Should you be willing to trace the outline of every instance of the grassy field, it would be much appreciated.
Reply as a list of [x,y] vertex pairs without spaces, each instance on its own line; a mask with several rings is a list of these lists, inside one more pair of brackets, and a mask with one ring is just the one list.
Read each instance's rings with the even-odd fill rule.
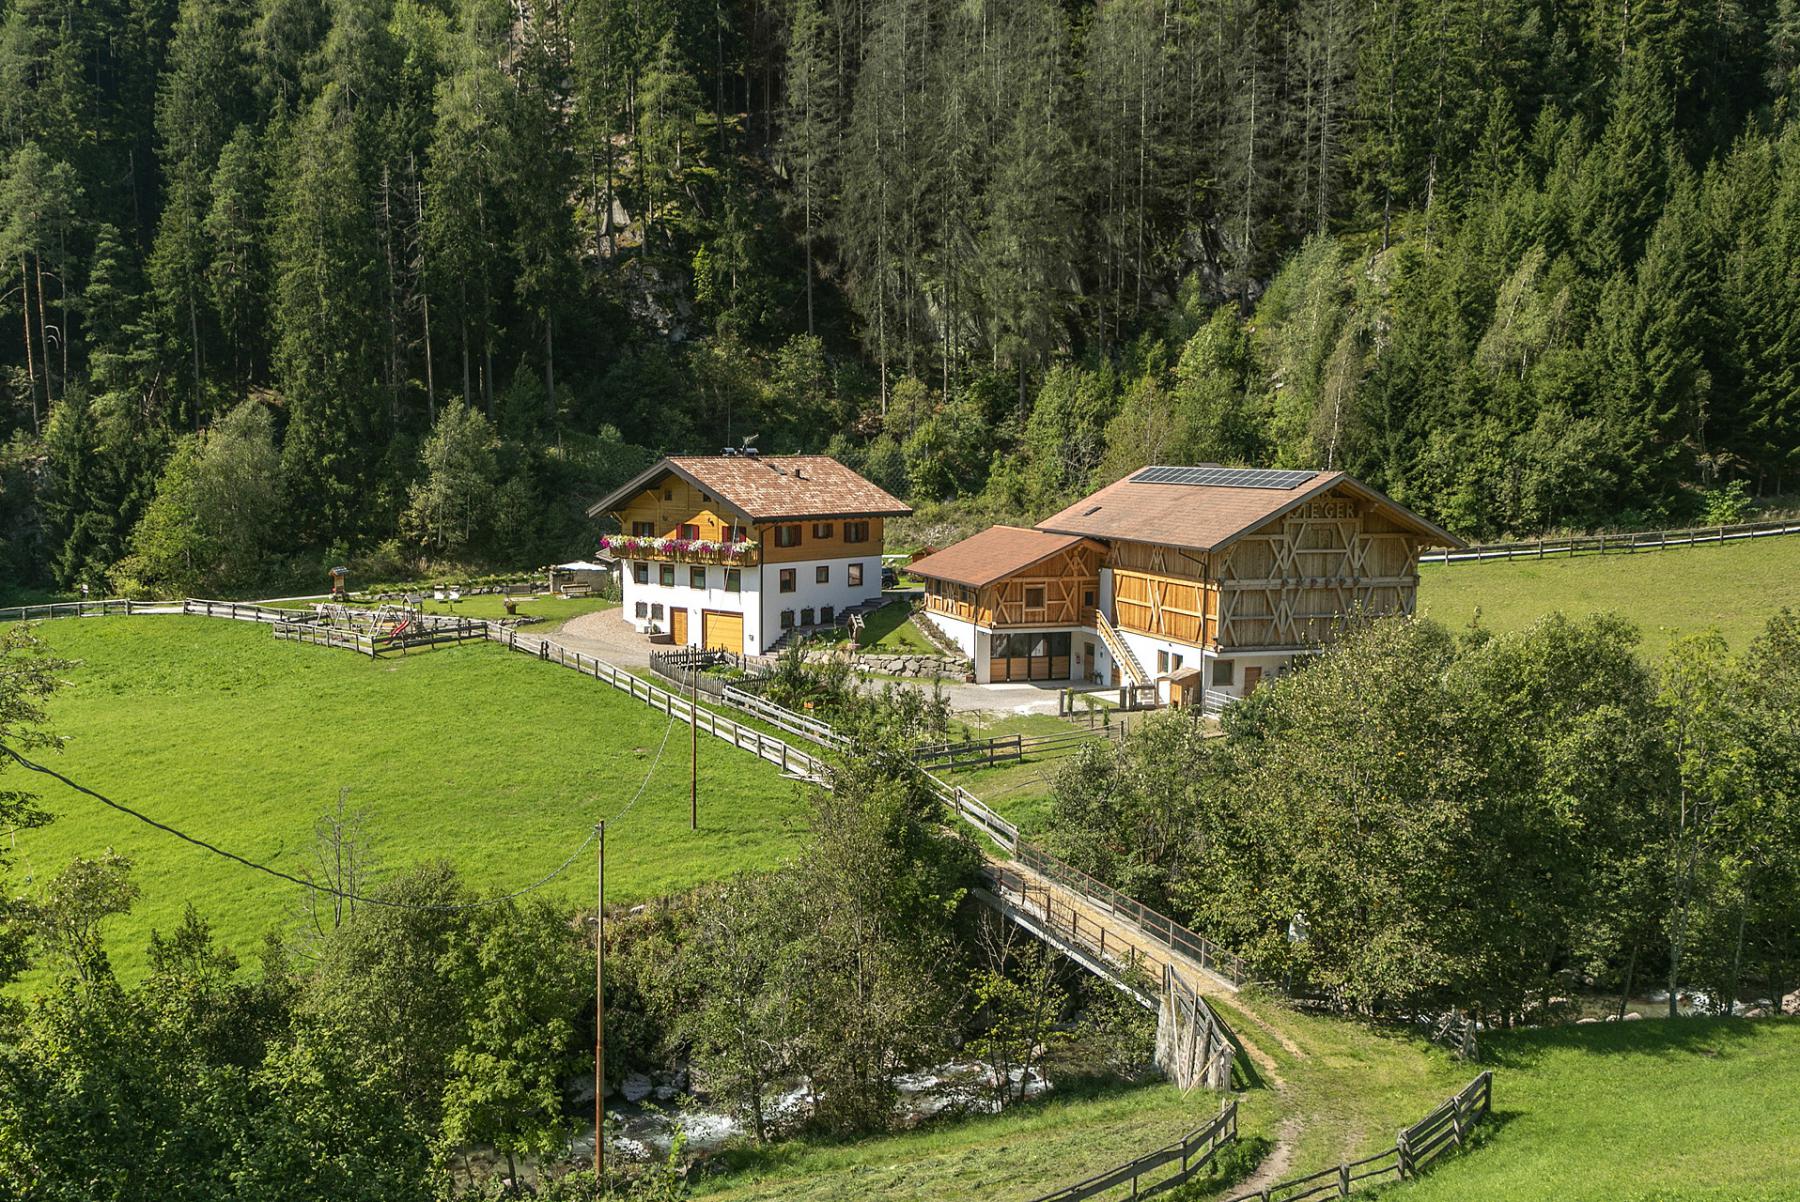
[[1484,1059],[1495,1072],[1495,1122],[1467,1156],[1444,1164],[1417,1183],[1387,1193],[1396,1202],[1535,1202],[1553,1198],[1561,1202],[1790,1202],[1800,1194],[1800,1038],[1800,1022],[1685,1019],[1567,1027],[1494,1036],[1484,1044]]
[[[569,857],[599,817],[611,817],[648,781],[639,805],[608,833],[608,901],[642,900],[738,868],[772,864],[793,844],[803,806],[795,787],[770,766],[708,738],[700,746],[701,830],[688,832],[688,732],[604,685],[485,643],[375,661],[331,649],[274,640],[266,626],[200,618],[146,617],[47,621],[39,633],[60,654],[81,661],[53,705],[54,726],[70,740],[64,753],[43,757],[72,778],[253,860],[297,873],[313,857],[313,823],[347,787],[350,807],[366,809],[379,863],[390,871],[428,857],[447,857],[483,888],[524,885]],[[299,889],[202,853],[47,781],[39,791],[58,821],[17,837],[16,875],[43,879],[74,856],[112,847],[135,858],[142,900],[110,929],[115,961],[127,976],[137,973],[149,928],[172,928],[190,899],[229,943],[247,951],[265,928],[299,921]],[[591,858],[550,886],[550,895],[572,903],[592,901]],[[651,771],[666,732],[669,744]]]
[[[1202,1090],[1185,1096],[1166,1084],[1067,1097],[1052,1096],[1004,1114],[909,1133],[840,1144],[795,1143],[749,1161],[736,1172],[703,1179],[697,1195],[731,1202],[816,1201],[851,1197],[879,1202],[938,1202],[945,1199],[978,1199],[987,1202],[1027,1199],[1119,1164],[1180,1136],[1217,1112],[1219,1096]],[[1297,1174],[1372,1149],[1466,1082],[1474,1073],[1418,1041],[1350,1023],[1295,1014],[1263,999],[1245,999],[1240,1006],[1220,1007],[1240,1037],[1256,1046],[1273,1067],[1259,1086],[1238,1094],[1241,1137],[1264,1146],[1281,1132],[1292,1145],[1286,1156]]]
[[698,1179],[695,1196],[732,1202],[832,1202],[851,1198],[873,1202],[940,1202],[947,1199],[981,1199],[987,1202],[1026,1198],[1117,1165],[1162,1142],[1172,1142],[1216,1114],[1217,1096],[1203,1091],[1186,1096],[1172,1085],[1161,1083],[1079,1097],[1049,1097],[1003,1114],[932,1126],[915,1132],[842,1143],[789,1142],[762,1155],[750,1155],[744,1168]]
[[1772,614],[1784,606],[1800,607],[1800,535],[1636,554],[1422,566],[1418,611],[1457,629],[1467,627],[1479,609],[1481,624],[1498,631],[1517,629],[1556,609],[1576,616],[1598,611],[1614,611],[1641,628],[1647,654],[1660,657],[1677,635],[1717,627],[1737,650],[1745,647]]

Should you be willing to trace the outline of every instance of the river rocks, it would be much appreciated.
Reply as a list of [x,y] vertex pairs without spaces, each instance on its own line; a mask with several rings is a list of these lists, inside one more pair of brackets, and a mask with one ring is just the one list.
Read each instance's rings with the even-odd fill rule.
[[620,1085],[621,1092],[627,1101],[635,1104],[641,1102],[653,1092],[653,1085],[649,1077],[639,1072],[627,1076]]
[[1800,1015],[1800,991],[1787,994],[1783,997],[1781,1005],[1781,1013],[1785,1015]]

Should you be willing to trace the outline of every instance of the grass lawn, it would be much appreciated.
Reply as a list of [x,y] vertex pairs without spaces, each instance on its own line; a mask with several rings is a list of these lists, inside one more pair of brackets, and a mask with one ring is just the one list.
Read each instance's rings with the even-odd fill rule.
[[[1021,760],[1008,764],[941,772],[945,779],[965,787],[1009,821],[1015,823],[1028,838],[1039,834],[1050,822],[1050,797],[1056,775],[1080,752],[1082,744],[1072,742],[1038,751],[1028,751]],[[969,736],[976,739],[1020,733],[1026,737],[1079,734],[1086,728],[1085,714],[1080,725],[1046,714],[1006,715],[987,721],[958,721],[952,725],[958,737],[965,725]],[[1136,720],[1136,715],[1110,714],[1113,726]],[[1095,741],[1105,738],[1096,713]],[[959,719],[983,718],[987,715],[959,715]]]
[[1784,606],[1800,607],[1800,535],[1632,554],[1553,559],[1422,565],[1418,611],[1455,629],[1467,627],[1479,608],[1482,624],[1497,631],[1519,629],[1555,609],[1577,616],[1597,611],[1614,611],[1641,628],[1645,653],[1659,658],[1677,635],[1717,627],[1738,651],[1744,649],[1770,616]]
[[[76,780],[253,860],[299,873],[313,857],[313,822],[348,787],[350,807],[366,809],[380,866],[392,870],[431,856],[449,857],[480,888],[522,886],[563,862],[599,818],[615,815],[644,781],[666,732],[669,742],[636,809],[608,833],[608,900],[628,903],[741,868],[772,865],[793,845],[804,810],[797,789],[772,767],[712,739],[700,740],[700,833],[688,832],[688,738],[666,718],[596,682],[485,643],[375,661],[332,649],[274,640],[266,626],[200,618],[143,617],[47,621],[38,632],[61,655],[82,661],[51,708],[55,729],[70,738],[65,752],[42,757]],[[149,928],[170,929],[191,900],[229,944],[247,952],[265,929],[299,921],[299,889],[203,853],[45,780],[39,791],[56,822],[18,836],[14,881],[54,874],[74,856],[112,847],[135,858],[142,896],[135,910],[109,928],[114,960],[126,976],[138,974]],[[591,858],[550,886],[549,895],[572,905],[592,902]]]
[[1397,1202],[1538,1202],[1787,1202],[1800,1194],[1800,1093],[1800,1021],[1683,1019],[1575,1026],[1490,1036],[1484,1039],[1484,1061],[1495,1070],[1495,1122],[1465,1157],[1445,1163],[1417,1183],[1388,1193]]
[[910,615],[909,607],[902,601],[896,601],[866,615],[862,645],[882,652],[900,654],[936,655],[936,650],[916,627]]

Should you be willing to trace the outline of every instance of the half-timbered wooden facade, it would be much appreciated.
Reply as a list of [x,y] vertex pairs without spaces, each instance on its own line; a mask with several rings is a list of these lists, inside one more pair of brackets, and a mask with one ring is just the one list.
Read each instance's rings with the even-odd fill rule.
[[[985,633],[989,665],[1011,658],[1011,634],[1034,626],[1031,611],[1002,603],[1001,578],[977,585],[956,576],[988,546],[1015,545],[1025,533],[1079,540],[1096,559],[1041,557],[1031,565],[1033,586],[1051,595],[1050,571],[1067,574],[1058,596],[1093,593],[1074,626],[1076,647],[1092,641],[1089,654],[1071,653],[1067,675],[1029,678],[1156,686],[1164,701],[1220,703],[1247,694],[1293,661],[1328,644],[1354,617],[1414,612],[1418,555],[1427,546],[1460,546],[1452,535],[1343,473],[1271,471],[1209,467],[1148,467],[1085,498],[1026,532],[1000,526],[913,565],[928,585],[927,617],[969,639],[980,672]],[[988,680],[1017,678],[990,665]]]
[[1090,539],[998,525],[944,550],[916,561],[908,569],[926,581],[926,616],[971,658],[980,682],[1085,680],[1097,656],[1092,631],[1104,545]]

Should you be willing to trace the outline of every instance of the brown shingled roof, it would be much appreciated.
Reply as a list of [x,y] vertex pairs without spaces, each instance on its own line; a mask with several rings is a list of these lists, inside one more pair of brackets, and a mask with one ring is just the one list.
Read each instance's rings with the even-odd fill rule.
[[1136,482],[1131,476],[1115,482],[1037,524],[1038,531],[1166,545],[1201,551],[1216,550],[1296,505],[1334,487],[1343,486],[1382,507],[1390,517],[1415,529],[1427,543],[1455,547],[1462,542],[1442,529],[1342,472],[1320,472],[1291,489]]
[[666,473],[673,472],[702,490],[716,496],[751,521],[902,516],[912,513],[909,506],[829,456],[671,456],[663,459],[588,509],[589,517],[614,510]]
[[910,564],[907,570],[915,575],[978,588],[1011,575],[1047,557],[1084,541],[1080,536],[1051,534],[1043,531],[1009,526],[994,526]]

